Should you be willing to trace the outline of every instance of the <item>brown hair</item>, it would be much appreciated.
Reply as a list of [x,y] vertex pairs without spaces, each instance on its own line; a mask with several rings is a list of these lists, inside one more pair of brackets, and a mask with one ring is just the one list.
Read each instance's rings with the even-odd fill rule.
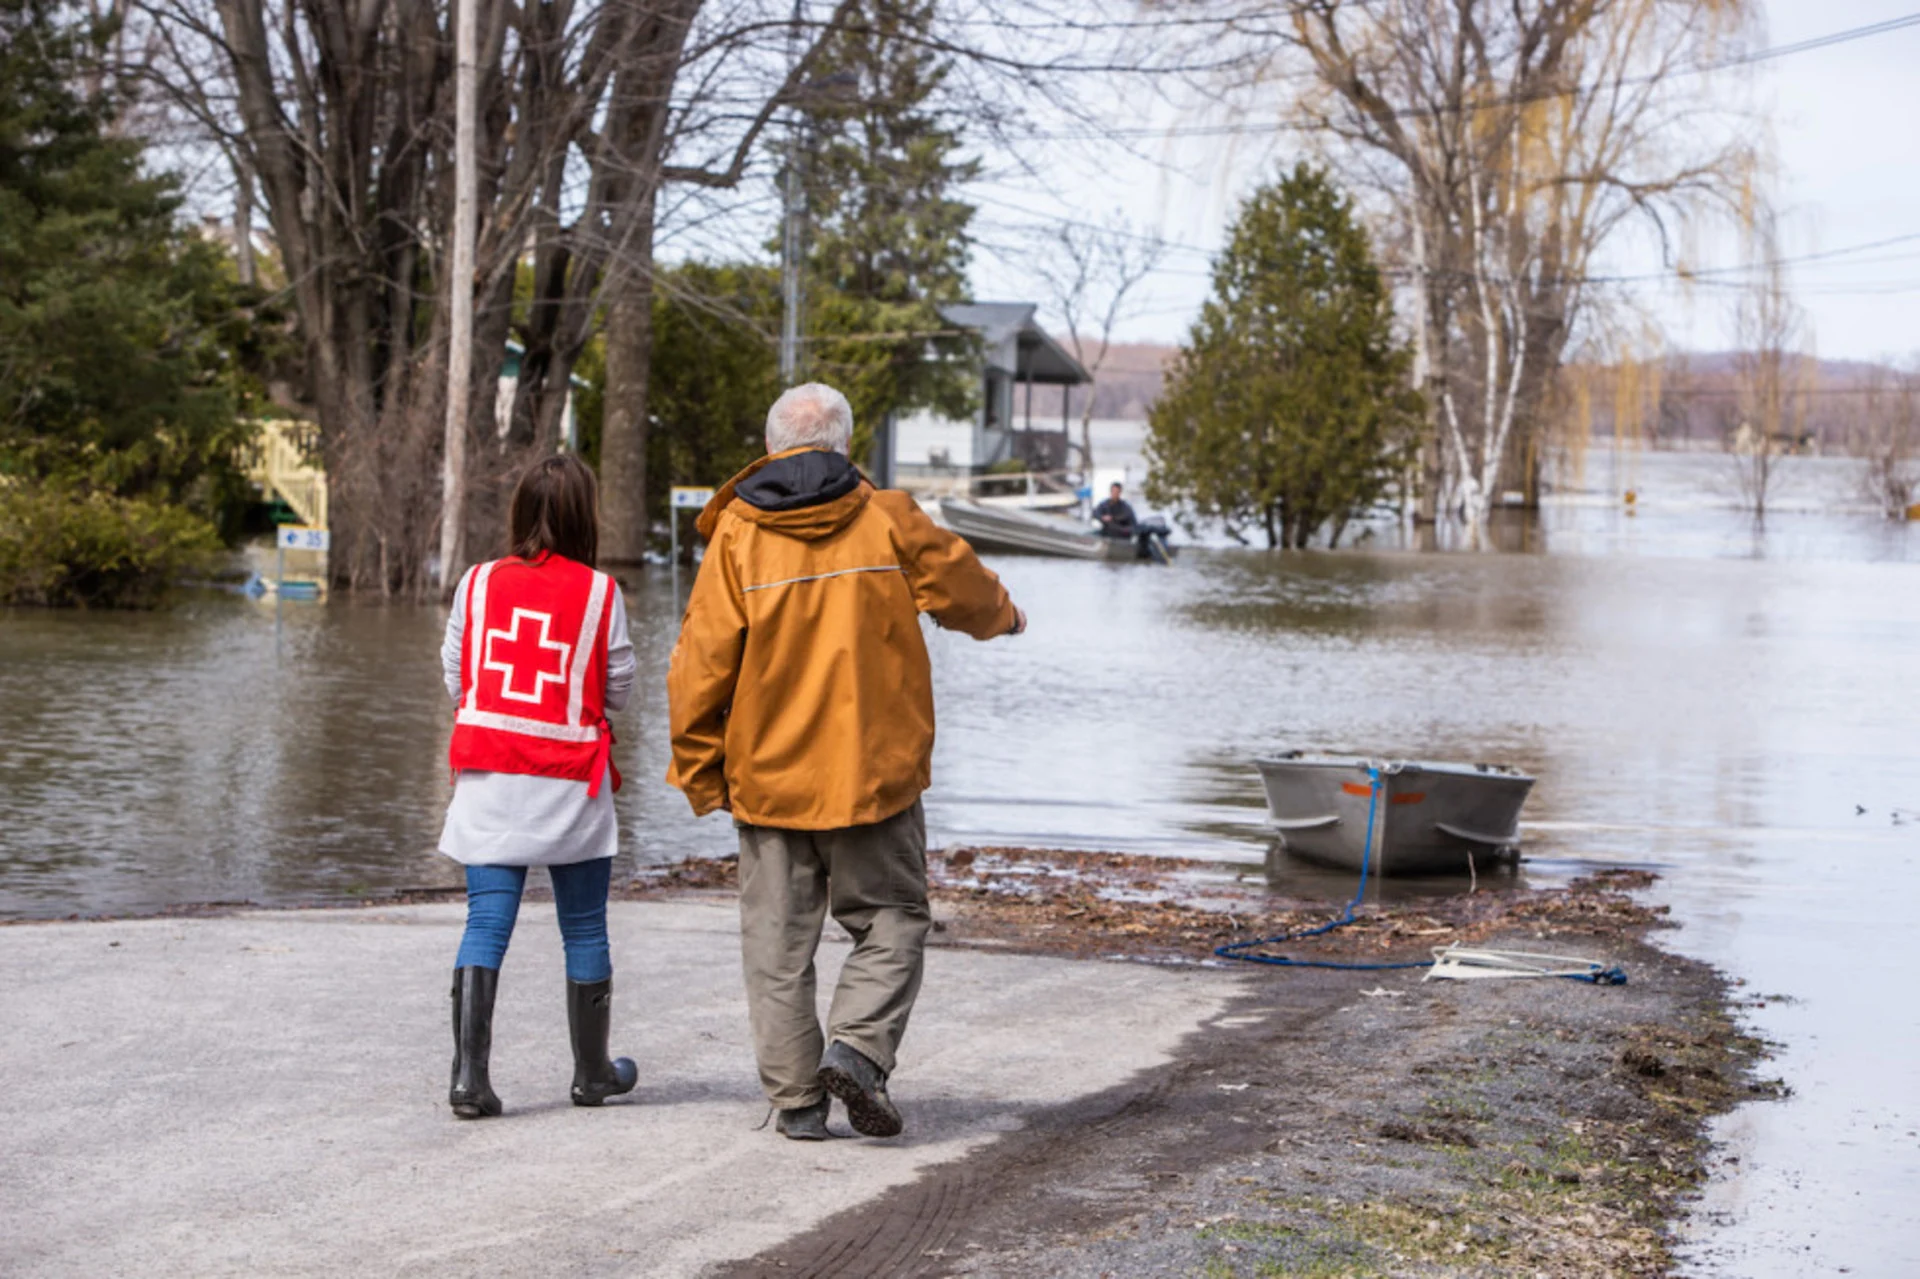
[[598,522],[597,482],[591,470],[574,454],[562,454],[546,458],[529,467],[518,482],[511,500],[509,526],[510,554],[529,561],[549,552],[592,567],[596,563]]

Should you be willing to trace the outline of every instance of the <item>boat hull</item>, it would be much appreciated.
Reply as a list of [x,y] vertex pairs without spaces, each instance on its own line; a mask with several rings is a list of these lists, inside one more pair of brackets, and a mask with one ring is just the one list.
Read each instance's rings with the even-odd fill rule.
[[[1359,871],[1366,848],[1369,803],[1374,807],[1374,874],[1405,875],[1464,871],[1515,854],[1519,843],[1518,817],[1535,779],[1503,766],[1398,761],[1382,762],[1356,758],[1295,754],[1256,761],[1265,786],[1272,822],[1288,852],[1314,862]],[[1377,799],[1370,794],[1369,767],[1380,769],[1380,789]]]
[[1091,560],[1137,560],[1138,551],[1132,539],[1102,537],[1077,527],[1074,522],[1065,518],[1018,509],[983,506],[975,502],[949,498],[941,500],[941,515],[947,526],[977,550],[1039,554]]

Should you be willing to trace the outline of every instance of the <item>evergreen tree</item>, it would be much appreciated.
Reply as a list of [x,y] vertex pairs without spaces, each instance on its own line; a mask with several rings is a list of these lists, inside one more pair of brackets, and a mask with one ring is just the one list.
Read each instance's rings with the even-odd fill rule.
[[1393,335],[1391,299],[1349,202],[1320,171],[1304,163],[1246,200],[1213,272],[1213,291],[1173,367],[1149,420],[1150,499],[1183,504],[1194,515],[1219,518],[1231,529],[1250,522],[1264,527],[1269,546],[1302,547],[1327,524],[1335,544],[1348,521],[1378,503],[1407,459],[1419,420],[1419,397],[1409,386],[1410,351]]
[[179,226],[177,181],[145,172],[142,141],[110,130],[117,106],[110,90],[90,93],[104,30],[72,21],[52,0],[0,0],[0,493],[8,508],[0,513],[0,598],[82,602],[155,598],[145,565],[164,575],[175,563],[166,546],[188,549],[212,544],[210,521],[236,515],[246,495],[233,458],[248,434],[236,415],[235,388],[254,333],[219,249]]
[[662,274],[654,303],[654,359],[650,401],[661,422],[672,422],[674,430],[654,432],[648,474],[656,491],[649,496],[650,509],[663,509],[668,485],[720,483],[763,454],[766,414],[781,390],[777,359],[764,334],[777,330],[780,301],[779,271],[763,266],[688,263]]
[[232,453],[245,434],[236,423],[233,368],[249,338],[221,249],[179,226],[177,179],[143,171],[143,142],[108,131],[116,105],[110,93],[82,95],[100,33],[60,22],[58,7],[47,0],[0,0],[0,353],[0,473],[62,479],[125,496],[144,494],[194,505],[211,516],[227,492]]
[[856,0],[823,51],[816,83],[826,86],[809,105],[809,146],[804,169],[810,224],[807,264],[807,373],[840,386],[855,407],[857,456],[884,414],[928,407],[959,417],[971,411],[974,388],[964,359],[970,339],[946,332],[937,306],[965,299],[970,248],[968,229],[975,208],[956,198],[952,189],[978,175],[978,161],[961,157],[961,135],[938,105],[952,62],[927,45],[934,10],[930,0]]

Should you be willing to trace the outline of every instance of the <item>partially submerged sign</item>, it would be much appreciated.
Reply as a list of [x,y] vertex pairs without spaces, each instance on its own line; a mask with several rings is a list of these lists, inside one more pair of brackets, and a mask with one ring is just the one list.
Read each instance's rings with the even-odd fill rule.
[[325,527],[306,525],[281,525],[276,532],[276,555],[275,590],[277,598],[318,599],[324,587],[320,581],[288,580],[286,576],[286,556],[289,551],[317,553],[329,552],[330,546],[329,530]]
[[671,485],[669,507],[670,557],[673,597],[678,609],[680,556],[679,541],[679,512],[686,509],[702,510],[712,499],[716,490],[712,487]]

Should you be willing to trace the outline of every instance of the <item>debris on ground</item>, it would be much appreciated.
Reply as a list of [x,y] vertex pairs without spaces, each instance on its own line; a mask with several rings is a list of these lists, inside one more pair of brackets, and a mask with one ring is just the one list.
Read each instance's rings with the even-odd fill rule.
[[[963,846],[929,854],[928,871],[939,944],[983,946],[1089,958],[1112,956],[1170,961],[1210,961],[1215,947],[1236,941],[1297,931],[1324,923],[1339,912],[1338,904],[1284,897],[1270,890],[1259,866],[1102,852]],[[1598,937],[1662,924],[1667,908],[1639,903],[1627,894],[1654,881],[1650,871],[1604,870],[1557,888],[1523,888],[1418,898],[1405,903],[1360,905],[1353,923],[1334,933],[1278,948],[1306,958],[1387,962],[1426,959],[1437,946],[1481,943],[1494,936],[1572,939]],[[691,860],[643,870],[623,892],[634,897],[733,891],[737,886],[737,861]]]
[[[1418,974],[1222,966],[1244,993],[1160,1071],[1056,1113],[1028,1116],[1022,1130],[723,1273],[739,1276],[881,1272],[936,1276],[1271,1275],[1607,1278],[1671,1274],[1673,1227],[1705,1172],[1708,1116],[1780,1090],[1752,1073],[1765,1047],[1738,1030],[1726,981],[1707,966],[1659,951],[1646,940],[1667,913],[1630,895],[1656,882],[1649,871],[1618,868],[1550,888],[1514,886],[1360,906],[1353,926],[1276,949],[1299,958],[1380,961],[1423,959],[1450,943],[1604,954],[1634,970],[1628,987],[1573,986],[1544,1000],[1536,983],[1420,983]],[[1313,927],[1339,914],[1339,903],[1292,899],[1269,890],[1260,868],[1117,854],[968,846],[928,857],[938,943],[1097,958],[1212,964],[1215,945]],[[654,869],[629,889],[638,896],[732,891],[733,863],[699,862]]]

